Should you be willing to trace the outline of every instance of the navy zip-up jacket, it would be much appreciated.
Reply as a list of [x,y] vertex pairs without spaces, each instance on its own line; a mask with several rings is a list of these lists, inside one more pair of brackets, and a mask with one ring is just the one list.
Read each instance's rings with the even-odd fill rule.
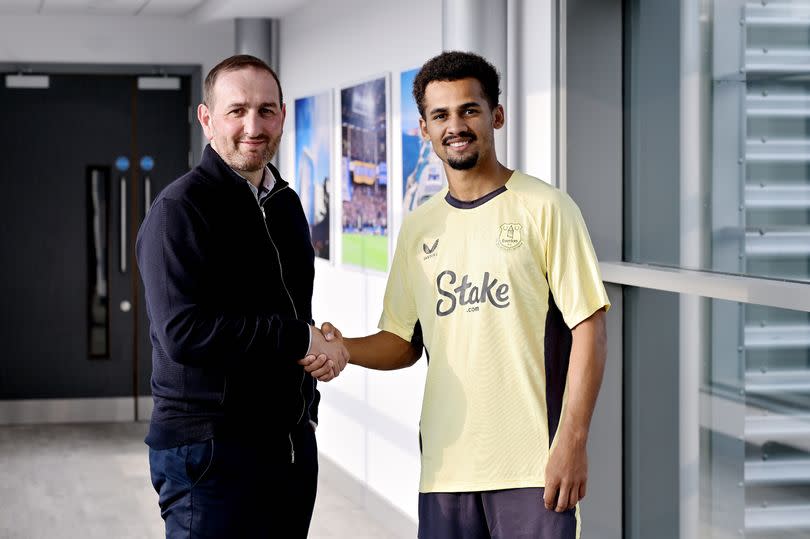
[[318,394],[314,379],[296,363],[308,352],[314,270],[314,254],[307,222],[299,199],[273,166],[268,165],[277,183],[260,208],[246,180],[234,172],[210,146],[206,146],[200,165],[166,187],[155,201],[141,227],[136,244],[138,264],[144,285],[153,351],[151,388],[155,405],[146,442],[152,448],[163,449],[223,436],[288,433],[298,424],[317,419]]

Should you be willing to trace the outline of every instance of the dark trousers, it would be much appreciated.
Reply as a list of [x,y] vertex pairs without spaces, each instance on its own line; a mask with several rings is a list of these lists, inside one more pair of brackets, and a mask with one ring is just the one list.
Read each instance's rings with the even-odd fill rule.
[[218,438],[175,448],[149,451],[152,483],[159,496],[159,504],[165,525],[167,539],[279,538],[306,539],[314,505],[317,483],[317,449],[314,431],[308,423],[297,427],[289,436],[285,433],[276,437],[256,436],[256,441]]
[[575,509],[559,513],[545,509],[543,500],[544,488],[519,488],[491,491],[454,493],[419,493],[419,518],[418,539],[575,539],[577,535],[577,522]]

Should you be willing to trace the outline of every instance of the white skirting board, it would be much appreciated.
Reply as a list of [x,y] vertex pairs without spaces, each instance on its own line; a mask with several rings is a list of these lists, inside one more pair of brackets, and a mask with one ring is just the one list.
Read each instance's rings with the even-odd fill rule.
[[120,422],[135,421],[135,403],[132,397],[115,397],[110,398],[43,399],[0,400],[0,425],[37,424],[109,422]]
[[137,400],[137,420],[146,422],[150,421],[151,416],[154,405],[154,402],[152,396],[140,396]]

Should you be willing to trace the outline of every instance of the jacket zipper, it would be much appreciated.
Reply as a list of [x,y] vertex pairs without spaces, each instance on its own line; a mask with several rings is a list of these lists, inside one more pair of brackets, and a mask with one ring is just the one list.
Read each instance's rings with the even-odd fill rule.
[[[259,204],[262,215],[264,227],[267,234],[272,244],[278,260],[280,276],[283,287],[293,308],[294,316],[298,319],[297,310],[293,300],[284,280],[283,268],[279,252],[267,225],[266,216],[264,205],[274,196],[288,187],[285,186],[264,198]],[[305,380],[306,373],[302,368],[302,378],[298,388],[302,403],[301,412],[297,421],[296,425],[300,422],[303,417],[306,410],[306,400],[303,393],[303,384]],[[295,463],[295,451],[291,433],[288,433],[291,447],[291,463]]]
[[259,205],[262,214],[264,227],[276,254],[277,258],[282,285],[287,295],[293,309],[294,315],[297,320],[298,316],[297,311],[293,300],[284,280],[283,269],[282,263],[280,258],[280,254],[267,226],[265,209],[264,208],[264,204],[276,194],[287,188],[286,186],[273,193],[272,193],[265,198]]

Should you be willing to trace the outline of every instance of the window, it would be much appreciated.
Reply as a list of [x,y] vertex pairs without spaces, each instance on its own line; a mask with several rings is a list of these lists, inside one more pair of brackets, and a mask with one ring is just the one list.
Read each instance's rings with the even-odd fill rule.
[[[717,279],[718,299],[722,274],[744,275],[751,282],[775,280],[803,283],[794,289],[810,298],[810,0],[786,2],[730,0],[629,0],[625,3],[624,154],[624,260],[655,270],[661,266],[706,271],[705,280]],[[770,302],[770,306],[700,297],[684,287],[659,290],[629,280],[625,289],[625,429],[626,525],[629,537],[810,537],[810,314]]]

